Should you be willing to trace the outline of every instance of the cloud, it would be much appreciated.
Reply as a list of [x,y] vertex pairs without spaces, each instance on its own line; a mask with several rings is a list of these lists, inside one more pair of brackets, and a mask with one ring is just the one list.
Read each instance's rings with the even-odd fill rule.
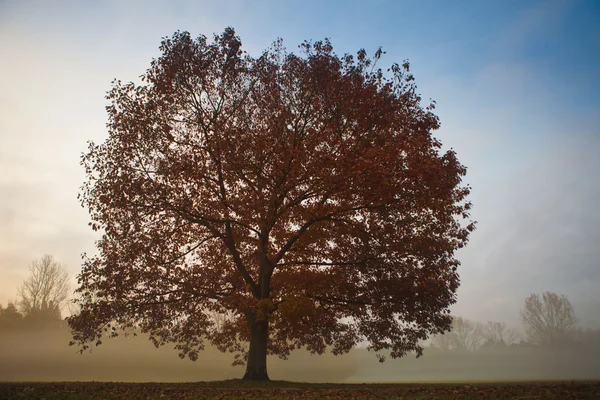
[[[472,185],[473,216],[479,223],[468,247],[458,254],[463,264],[460,271],[462,283],[454,313],[478,320],[495,319],[519,326],[519,311],[526,296],[533,292],[550,290],[567,295],[572,300],[582,325],[600,327],[600,317],[596,311],[600,305],[600,295],[596,292],[600,284],[600,230],[600,215],[596,204],[600,194],[600,182],[595,175],[600,169],[600,119],[597,115],[598,100],[583,100],[581,94],[588,89],[579,82],[561,78],[569,76],[568,62],[562,71],[552,70],[542,61],[520,57],[535,46],[535,38],[545,38],[549,29],[558,29],[569,5],[563,2],[540,3],[524,11],[490,44],[490,54],[480,56],[489,61],[471,75],[444,73],[428,81],[427,90],[442,90],[436,97],[443,127],[437,135],[447,147],[454,147],[460,159],[469,169],[466,181]],[[557,47],[553,56],[558,58],[562,49]]]
[[478,213],[479,229],[474,235],[469,247],[461,253],[464,266],[462,273],[463,281],[457,309],[478,319],[495,318],[516,322],[524,297],[533,292],[539,293],[548,290],[567,295],[573,302],[583,323],[599,327],[600,319],[591,305],[600,306],[600,293],[596,292],[600,284],[600,230],[600,210],[596,207],[600,193],[600,182],[595,175],[600,169],[600,130],[584,134],[571,134],[566,131],[563,135],[547,136],[550,143],[545,150],[538,151],[532,146],[528,157],[517,161],[519,167],[502,184],[485,186],[485,196],[480,196],[483,210]]
[[14,300],[17,288],[28,275],[28,264],[45,254],[51,254],[60,262],[64,263],[73,278],[79,271],[81,264],[80,254],[84,252],[94,253],[93,242],[98,237],[87,228],[88,218],[84,210],[77,206],[76,194],[49,182],[38,182],[34,183],[0,183],[0,256],[0,304],[4,304],[9,300]]
[[530,50],[548,37],[552,31],[556,31],[558,26],[562,24],[569,9],[573,6],[572,2],[564,0],[546,0],[535,2],[529,6],[520,9],[516,16],[507,24],[502,33],[491,44],[490,53],[500,60],[513,59],[519,59]]

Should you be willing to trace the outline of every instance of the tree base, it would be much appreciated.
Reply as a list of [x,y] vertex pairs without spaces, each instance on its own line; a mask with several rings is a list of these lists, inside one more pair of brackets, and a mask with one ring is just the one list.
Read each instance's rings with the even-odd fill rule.
[[243,378],[242,377],[243,380],[254,381],[270,381],[270,379],[266,371],[267,370],[259,371],[261,370],[251,369],[247,369],[245,374]]

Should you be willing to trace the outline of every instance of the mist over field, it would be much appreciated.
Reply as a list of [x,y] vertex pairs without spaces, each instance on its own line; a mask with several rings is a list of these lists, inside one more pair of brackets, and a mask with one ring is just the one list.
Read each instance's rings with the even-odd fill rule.
[[[177,355],[177,351],[168,345],[157,349],[146,337],[117,338],[104,340],[102,345],[90,352],[78,353],[76,348],[67,346],[71,339],[67,330],[50,329],[40,331],[0,332],[0,381],[73,381],[82,380],[109,381],[156,382],[207,381],[241,378],[245,370],[242,366],[232,367],[233,356],[208,346],[195,362],[188,359],[180,359]],[[307,381],[318,382],[342,382],[356,370],[356,352],[337,357],[330,354],[321,356],[312,356],[307,352],[299,351],[292,354],[288,360],[281,360],[273,357],[269,358],[271,378],[277,380]]]
[[[600,376],[600,348],[541,349],[531,345],[515,346],[502,349],[482,349],[476,352],[458,351],[445,351],[427,347],[423,356],[417,359],[414,354],[396,360],[389,358],[380,364],[374,354],[363,349],[354,349],[348,354],[336,357],[330,354],[312,355],[305,351],[296,351],[286,360],[269,357],[270,379],[303,382],[421,382],[499,380],[596,379]],[[90,353],[79,354],[74,347],[69,347],[70,334],[65,329],[48,329],[35,331],[0,332],[0,381],[65,381],[178,382],[211,381],[243,377],[244,367],[232,367],[233,356],[207,346],[196,362],[177,357],[177,352],[168,345],[157,349],[145,337],[107,339]]]

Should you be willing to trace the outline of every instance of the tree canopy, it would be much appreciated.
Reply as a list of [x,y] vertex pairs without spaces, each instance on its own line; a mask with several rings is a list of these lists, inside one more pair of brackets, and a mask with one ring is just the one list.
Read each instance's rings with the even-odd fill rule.
[[[422,352],[421,340],[450,328],[449,306],[455,302],[459,279],[455,251],[465,245],[475,224],[469,218],[468,186],[460,183],[466,171],[452,150],[444,151],[432,132],[440,127],[432,105],[423,107],[407,63],[384,70],[375,66],[384,53],[379,49],[371,60],[362,49],[355,55],[337,56],[328,40],[302,43],[299,55],[286,51],[280,39],[256,59],[245,52],[233,29],[228,28],[211,42],[203,35],[195,39],[183,31],[163,40],[160,56],[152,61],[140,84],[116,82],[108,94],[108,138],[102,144],[91,143],[82,160],[87,176],[80,195],[82,205],[90,210],[92,228],[102,232],[97,255],[85,258],[79,279],[80,312],[69,319],[74,338],[85,350],[106,331],[113,332],[133,327],[149,334],[156,345],[173,342],[181,355],[196,359],[205,341],[237,354],[237,361],[246,361],[246,379],[267,379],[266,353],[285,357],[300,346],[316,353],[345,353],[361,341],[377,352],[386,349],[395,358],[412,351]],[[228,318],[217,323],[210,313],[228,314]]]

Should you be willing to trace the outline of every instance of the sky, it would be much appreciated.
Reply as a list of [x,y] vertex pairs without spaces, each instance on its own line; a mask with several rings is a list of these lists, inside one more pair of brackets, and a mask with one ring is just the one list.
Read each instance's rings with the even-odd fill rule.
[[435,99],[442,126],[434,135],[458,153],[459,160],[468,167],[466,182],[472,186],[473,218],[479,222],[468,246],[459,252],[461,285],[452,313],[480,321],[497,320],[520,329],[519,312],[527,295],[549,290],[569,297],[581,326],[600,329],[600,178],[600,97],[600,2],[595,0],[545,1],[430,0],[316,1],[104,1],[100,2],[0,0],[0,293],[0,305],[16,299],[17,287],[28,275],[30,262],[48,253],[67,267],[75,286],[83,252],[93,253],[97,235],[88,227],[89,217],[76,198],[85,176],[79,161],[90,140],[101,142],[107,137],[104,96],[114,78],[135,82],[159,53],[160,39],[179,30],[210,36],[232,25],[242,40],[244,49],[255,56],[280,37],[291,52],[304,40],[330,38],[337,54],[354,53],[363,47],[372,55],[380,45],[387,53],[381,65],[408,59],[423,100]]

